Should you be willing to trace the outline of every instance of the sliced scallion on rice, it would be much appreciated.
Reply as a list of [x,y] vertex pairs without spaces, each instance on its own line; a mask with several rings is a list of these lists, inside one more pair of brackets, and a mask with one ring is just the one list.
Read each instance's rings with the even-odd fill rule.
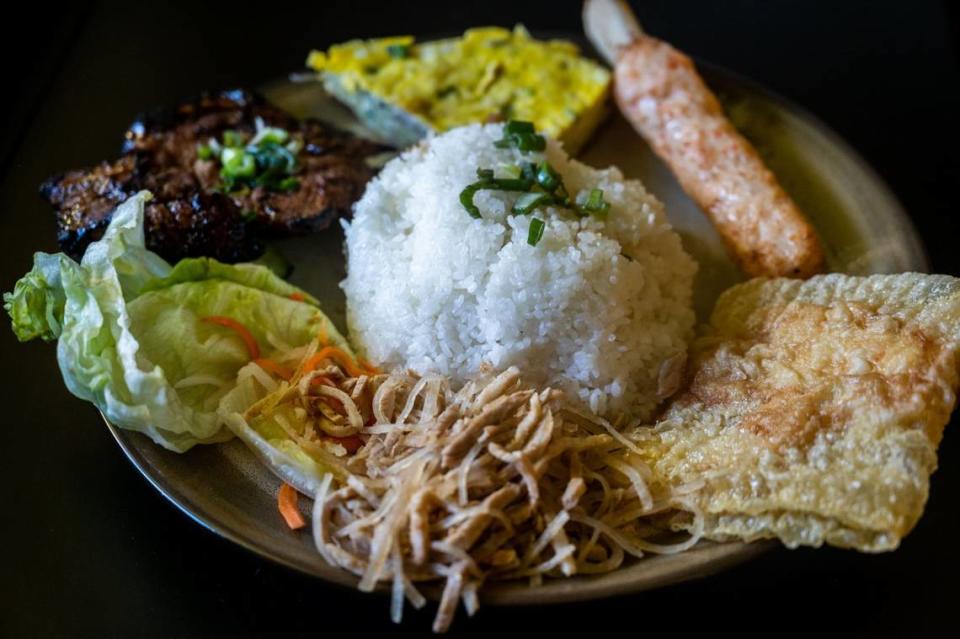
[[518,198],[512,209],[513,214],[520,215],[526,215],[531,213],[536,208],[553,203],[553,197],[547,193],[541,192],[533,192],[531,193],[525,193]]
[[[478,181],[470,184],[461,191],[459,198],[462,205],[471,217],[477,219],[482,216],[474,201],[474,195],[481,190],[519,191],[524,193],[516,201],[511,211],[513,215],[528,215],[538,208],[554,205],[570,209],[581,217],[591,215],[601,220],[606,218],[611,205],[603,199],[603,189],[593,188],[585,198],[582,194],[575,203],[566,188],[559,172],[545,159],[537,163],[525,161],[516,164],[500,164],[501,173],[510,176],[505,178],[495,178],[495,170],[486,168],[476,168]],[[512,120],[502,127],[504,137],[493,144],[498,148],[517,148],[525,153],[531,150],[543,151],[546,145],[545,138],[537,134],[532,123]],[[528,243],[535,246],[543,232],[543,221],[534,219],[529,230]]]
[[586,212],[602,219],[606,217],[610,208],[610,204],[603,199],[603,189],[594,188],[590,192],[584,203],[580,205],[581,209]]
[[547,192],[554,192],[558,187],[562,185],[562,179],[555,169],[548,163],[548,162],[544,161],[538,165],[536,177],[537,183]]
[[504,127],[504,137],[494,143],[497,148],[516,148],[525,154],[531,151],[543,151],[546,147],[546,141],[544,137],[536,133],[534,126],[531,122],[515,120],[510,120]]
[[532,218],[529,229],[527,241],[530,246],[535,246],[539,243],[543,236],[546,223],[538,218]]

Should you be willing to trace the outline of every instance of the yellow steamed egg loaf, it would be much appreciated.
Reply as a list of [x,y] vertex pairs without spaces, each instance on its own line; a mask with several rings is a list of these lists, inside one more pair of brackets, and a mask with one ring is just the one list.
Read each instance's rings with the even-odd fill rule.
[[404,147],[433,132],[443,132],[462,125],[511,119],[531,121],[538,130],[563,142],[568,151],[575,154],[606,115],[611,77],[607,69],[581,56],[575,44],[559,40],[537,41],[520,25],[511,30],[494,27],[467,30],[462,37],[419,43],[411,36],[351,41],[309,54],[307,65],[320,73],[327,90],[349,106],[366,126],[387,141]]

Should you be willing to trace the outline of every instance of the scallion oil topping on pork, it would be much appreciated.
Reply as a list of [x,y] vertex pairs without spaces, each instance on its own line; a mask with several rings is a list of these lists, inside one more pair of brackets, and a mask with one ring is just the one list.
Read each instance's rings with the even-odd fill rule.
[[56,208],[60,246],[71,256],[80,257],[88,244],[102,236],[114,208],[133,194],[147,189],[155,196],[147,206],[145,227],[147,246],[172,262],[185,257],[207,256],[231,263],[251,259],[263,252],[262,239],[325,230],[338,216],[347,214],[373,173],[364,159],[382,148],[333,130],[315,120],[300,121],[250,92],[235,90],[201,96],[170,110],[160,110],[139,116],[126,133],[120,159],[55,176],[41,186],[41,195]]

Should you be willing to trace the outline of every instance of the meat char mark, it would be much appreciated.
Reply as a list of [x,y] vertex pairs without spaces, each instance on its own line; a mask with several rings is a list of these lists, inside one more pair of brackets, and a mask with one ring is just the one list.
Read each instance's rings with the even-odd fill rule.
[[[262,253],[263,245],[249,227],[231,199],[221,193],[200,191],[185,173],[175,173],[172,178],[145,207],[144,224],[147,248],[174,262],[187,257],[209,256],[224,262],[235,262],[253,259]],[[56,210],[59,243],[64,252],[79,260],[90,243],[101,238],[110,221],[114,208],[137,192],[160,179],[146,179],[137,173],[135,156],[124,156],[113,162],[104,162],[88,170],[76,170],[51,178],[40,187],[41,194]]]
[[224,131],[231,130],[250,135],[256,132],[255,120],[259,118],[268,126],[284,129],[302,142],[302,149],[297,155],[299,188],[289,192],[273,191],[259,187],[228,194],[240,210],[256,216],[254,222],[257,232],[275,237],[313,232],[327,228],[337,217],[349,214],[351,206],[361,195],[373,172],[364,161],[366,157],[384,150],[380,146],[331,129],[316,120],[300,121],[268,103],[259,95],[243,90],[233,90],[211,95],[204,95],[171,111],[160,110],[139,117],[127,131],[122,152],[137,155],[149,174],[169,168],[191,173],[204,190],[215,190],[220,182],[216,160],[197,159],[196,147],[212,138],[220,139]]
[[59,243],[63,251],[78,260],[89,243],[101,238],[114,208],[133,193],[133,158],[123,158],[115,162],[104,162],[88,170],[74,170],[50,178],[40,186],[40,195],[55,208]]
[[[127,131],[119,159],[52,177],[41,186],[40,193],[56,210],[59,242],[64,252],[79,258],[89,243],[101,237],[115,206],[143,188],[155,194],[144,212],[147,246],[169,260],[206,255],[228,263],[252,259],[263,252],[261,237],[278,237],[319,231],[329,226],[338,216],[347,214],[373,173],[363,160],[383,147],[331,130],[317,121],[300,121],[271,105],[257,95],[243,90],[233,90],[204,95],[171,109],[156,110],[138,117]],[[258,117],[267,125],[284,129],[303,143],[297,157],[297,189],[285,193],[261,187],[226,193],[221,188],[218,162],[197,158],[197,147],[213,138],[220,140],[224,131],[231,130],[253,135]]]

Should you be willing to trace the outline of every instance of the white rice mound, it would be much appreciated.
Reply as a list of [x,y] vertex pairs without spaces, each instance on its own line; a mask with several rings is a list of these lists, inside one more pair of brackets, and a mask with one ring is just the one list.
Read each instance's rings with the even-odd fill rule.
[[[497,149],[493,143],[502,137],[502,124],[464,126],[428,140],[387,164],[356,205],[352,222],[344,222],[348,273],[341,285],[347,297],[347,320],[353,344],[368,358],[389,369],[410,368],[422,374],[436,372],[463,383],[487,365],[497,370],[516,364],[528,383],[562,388],[573,401],[599,414],[649,418],[657,403],[658,376],[662,363],[685,350],[694,321],[691,299],[695,264],[664,217],[663,206],[636,180],[626,180],[616,168],[597,170],[569,158],[558,143],[550,140],[545,153],[521,154],[517,149]],[[526,161],[540,162],[544,157],[559,171],[571,195],[599,187],[612,207],[605,222],[560,208],[541,209],[526,217],[509,214],[518,193],[480,191],[475,198],[483,219],[472,219],[458,200],[462,189],[477,179],[477,168],[491,168],[504,178],[503,166]],[[547,222],[542,239],[535,248],[526,241],[532,216]]]

